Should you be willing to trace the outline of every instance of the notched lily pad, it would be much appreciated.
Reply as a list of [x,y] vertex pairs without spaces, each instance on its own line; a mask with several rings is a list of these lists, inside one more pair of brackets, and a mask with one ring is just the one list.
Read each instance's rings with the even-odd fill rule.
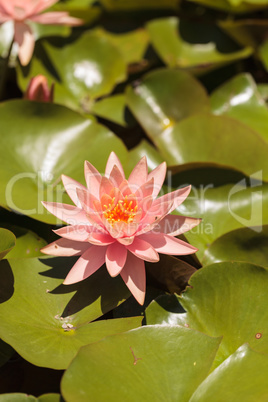
[[0,260],[4,258],[8,252],[9,253],[12,250],[16,243],[16,238],[14,234],[10,231],[4,228],[0,228]]

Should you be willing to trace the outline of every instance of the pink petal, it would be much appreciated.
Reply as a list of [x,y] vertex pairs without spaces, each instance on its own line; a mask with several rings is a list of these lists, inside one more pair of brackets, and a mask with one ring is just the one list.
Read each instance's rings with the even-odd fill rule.
[[32,3],[32,7],[30,10],[30,6],[27,7],[27,11],[33,13],[38,13],[50,7],[54,4],[58,2],[60,0],[41,0],[35,1],[37,0],[33,0],[29,2]]
[[109,245],[115,241],[115,239],[108,234],[101,233],[94,231],[90,233],[88,237],[88,241],[92,244],[96,245],[103,246]]
[[169,215],[164,218],[153,228],[153,232],[160,232],[171,235],[172,236],[176,236],[190,230],[196,226],[201,222],[201,219],[197,219],[195,218],[176,215]]
[[87,161],[85,161],[85,168],[84,166],[85,174],[85,178],[87,186],[91,194],[98,198],[99,196],[99,189],[102,176],[100,174],[96,168],[91,164]]
[[35,41],[34,36],[29,26],[22,22],[17,22],[17,20],[14,24],[14,39],[15,41],[19,46],[18,56],[20,61],[23,66],[26,66],[30,61],[33,54],[34,49],[35,45]]
[[79,208],[78,207],[66,204],[51,202],[42,202],[42,203],[47,210],[61,220],[69,224],[73,225],[88,224],[89,222],[84,211]]
[[144,217],[139,223],[139,226],[136,233],[136,236],[139,235],[146,233],[153,230],[153,229],[163,218],[165,216],[168,214],[172,205],[169,201],[164,202],[157,204],[159,205],[152,206],[148,212]]
[[30,17],[31,20],[37,23],[44,24],[63,25],[76,26],[84,24],[83,20],[73,17],[69,16],[68,12],[59,12],[55,11],[57,12],[47,12],[43,14],[35,15]]
[[106,254],[106,263],[107,269],[110,275],[113,277],[117,276],[120,273],[124,266],[126,261],[127,255],[127,249],[122,245],[117,242],[114,243],[108,246]]
[[149,181],[148,181],[139,187],[135,193],[135,198],[136,196],[138,200],[141,200],[149,196],[152,196],[152,194],[154,190],[154,180],[153,178]]
[[172,203],[172,205],[169,212],[173,211],[175,209],[186,199],[189,194],[191,190],[191,186],[187,186],[187,187],[182,188],[166,194],[160,197],[154,201],[153,205],[154,207],[164,202],[168,202]]
[[6,22],[10,20],[12,18],[8,15],[6,15],[0,11],[0,22],[1,24]]
[[115,187],[119,188],[121,183],[124,181],[124,177],[121,172],[116,165],[115,165],[112,170],[109,178],[111,182],[114,186]]
[[149,173],[148,177],[148,181],[152,179],[153,177],[154,181],[154,188],[152,196],[153,196],[154,199],[159,193],[163,185],[165,179],[167,166],[166,163],[167,162],[163,162],[152,171]]
[[69,225],[56,230],[54,230],[54,233],[64,238],[76,241],[86,242],[88,238],[90,233],[93,229],[94,228],[90,225],[91,226],[83,225],[75,225],[71,226]]
[[159,256],[155,249],[148,242],[136,237],[133,242],[133,243],[125,247],[137,257],[149,262],[158,262],[159,260]]
[[81,242],[74,241],[62,238],[46,246],[40,250],[42,253],[55,256],[77,256],[83,254],[87,249],[92,247],[89,243]]
[[100,200],[101,198],[104,194],[110,194],[114,188],[114,187],[111,181],[106,177],[102,177],[101,179],[99,192],[99,196]]
[[76,283],[85,279],[91,275],[96,271],[104,264],[105,260],[106,247],[91,246],[78,260],[74,265],[67,276],[63,283],[63,284],[67,285],[71,284]]
[[148,173],[147,160],[145,156],[144,156],[133,169],[129,177],[128,182],[132,190],[135,191],[148,180]]
[[145,297],[146,284],[146,280],[145,271],[144,261],[140,259],[135,257],[132,253],[128,253],[126,262],[120,274],[125,283],[139,304],[143,305]]
[[114,167],[114,166],[118,166],[117,167],[121,173],[121,174],[125,180],[125,178],[124,171],[121,163],[119,159],[115,153],[113,152],[112,151],[109,157],[106,165],[105,176],[109,178],[110,175]]
[[77,181],[67,176],[63,175],[62,174],[61,178],[64,185],[66,191],[69,196],[74,203],[74,204],[80,208],[81,208],[81,204],[78,198],[76,190],[77,190],[77,188],[83,189],[85,191],[87,190],[86,187],[81,184]]
[[96,200],[97,201],[99,200],[93,195],[89,192],[89,190],[79,187],[78,186],[76,190],[77,194],[77,197],[80,204],[85,211],[85,212],[89,212],[91,213],[95,212],[96,213],[94,208]]
[[163,234],[159,234],[161,233],[155,234],[151,232],[139,236],[139,238],[145,240],[153,246],[157,252],[170,255],[183,255],[192,254],[199,250],[198,249],[183,241],[169,235]]

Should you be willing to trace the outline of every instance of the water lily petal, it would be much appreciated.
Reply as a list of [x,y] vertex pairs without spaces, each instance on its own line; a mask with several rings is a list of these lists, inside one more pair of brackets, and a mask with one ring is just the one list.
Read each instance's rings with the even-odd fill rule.
[[154,189],[154,178],[152,178],[152,179],[148,181],[142,185],[136,190],[135,195],[139,201],[140,200],[141,200],[145,198],[145,197],[152,196]]
[[117,276],[120,273],[124,266],[126,261],[127,255],[127,250],[124,246],[117,242],[114,242],[114,243],[108,246],[106,254],[106,263],[107,269],[110,275],[113,277]]
[[56,256],[75,256],[82,255],[88,248],[92,247],[89,243],[74,241],[62,238],[42,248],[40,251],[45,254]]
[[201,219],[176,215],[169,215],[165,217],[158,223],[158,224],[154,226],[153,231],[155,233],[160,232],[171,235],[172,236],[176,236],[190,230],[199,224],[200,224],[201,220]]
[[157,252],[166,254],[171,255],[183,255],[195,253],[198,249],[183,241],[169,235],[149,232],[140,236],[139,238],[148,242],[154,247]]
[[91,275],[96,271],[104,264],[105,260],[106,247],[91,246],[78,260],[71,269],[63,283],[66,285],[76,283],[85,279]]
[[112,170],[110,174],[109,179],[113,184],[115,187],[119,188],[121,183],[124,181],[124,177],[118,167],[115,165]]
[[159,256],[155,249],[154,250],[153,246],[146,241],[140,238],[136,237],[135,238],[133,242],[133,243],[125,247],[137,257],[149,262],[158,262],[159,260]]
[[171,203],[171,207],[169,212],[171,212],[175,209],[186,199],[189,194],[191,190],[191,186],[187,186],[187,187],[182,188],[166,194],[160,197],[154,201],[153,206],[154,207],[156,207],[162,203],[167,201]]
[[92,231],[89,235],[88,237],[88,241],[92,244],[101,246],[105,246],[110,244],[114,242],[116,240],[108,234],[106,233],[101,233],[96,231]]
[[164,162],[162,163],[149,173],[148,177],[148,181],[152,179],[153,177],[154,181],[154,186],[153,195],[152,193],[153,198],[157,197],[163,185],[165,179],[167,167],[166,162]]
[[25,66],[30,62],[34,49],[35,45],[35,41],[34,36],[29,26],[26,24],[22,22],[15,21],[14,26],[14,39],[15,41],[19,46],[18,56],[20,61],[23,66]]
[[114,166],[118,166],[117,167],[121,173],[121,174],[125,180],[125,176],[123,168],[121,163],[119,159],[115,153],[113,152],[112,151],[108,159],[106,166],[105,172],[105,176],[109,178],[112,171],[114,167]]
[[66,239],[69,239],[75,241],[79,241],[83,242],[87,241],[88,238],[90,233],[93,229],[93,226],[85,225],[69,225],[61,228],[57,230],[54,230],[54,233]]
[[87,186],[91,194],[98,198],[99,196],[99,190],[100,184],[102,177],[101,175],[95,167],[87,161],[85,161],[84,170],[85,178]]
[[84,211],[81,209],[77,207],[72,205],[52,202],[42,202],[42,203],[47,210],[61,220],[69,224],[73,225],[88,224],[89,222]]
[[78,198],[76,190],[77,190],[77,188],[83,189],[85,191],[87,190],[86,187],[81,184],[77,181],[67,176],[63,175],[62,174],[61,178],[66,191],[69,196],[74,203],[74,204],[80,208],[81,208],[81,204]]
[[131,173],[128,180],[129,185],[133,192],[134,191],[135,191],[143,184],[148,180],[148,175],[147,160],[145,156],[138,162],[138,163],[134,168]]
[[59,12],[55,11],[57,12],[48,12],[41,14],[35,15],[30,17],[31,20],[37,23],[43,24],[64,25],[75,26],[82,25],[84,22],[80,19],[73,17],[72,17],[67,13],[69,12]]
[[104,194],[108,194],[108,195],[113,191],[114,187],[111,181],[106,177],[102,177],[100,182],[99,195],[99,199],[101,199],[101,198]]
[[146,284],[146,280],[145,269],[144,261],[136,257],[131,253],[129,251],[125,265],[120,274],[125,283],[139,304],[143,305],[145,297]]

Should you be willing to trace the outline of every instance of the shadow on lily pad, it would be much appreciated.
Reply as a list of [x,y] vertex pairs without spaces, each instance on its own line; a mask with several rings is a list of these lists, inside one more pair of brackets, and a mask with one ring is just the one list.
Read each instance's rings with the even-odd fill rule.
[[0,303],[4,303],[5,302],[11,298],[14,292],[14,277],[10,266],[7,260],[2,260],[1,264],[0,275]]

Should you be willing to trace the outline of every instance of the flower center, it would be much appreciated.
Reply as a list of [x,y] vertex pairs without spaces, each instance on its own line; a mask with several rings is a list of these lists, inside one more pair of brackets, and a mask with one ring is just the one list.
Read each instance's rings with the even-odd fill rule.
[[117,222],[119,222],[132,223],[136,215],[137,211],[137,204],[135,207],[133,204],[133,200],[129,200],[127,196],[122,200],[119,200],[115,205],[115,197],[114,197],[109,205],[103,205],[104,209],[105,208],[104,212],[104,216],[108,222],[108,223],[112,225]]

